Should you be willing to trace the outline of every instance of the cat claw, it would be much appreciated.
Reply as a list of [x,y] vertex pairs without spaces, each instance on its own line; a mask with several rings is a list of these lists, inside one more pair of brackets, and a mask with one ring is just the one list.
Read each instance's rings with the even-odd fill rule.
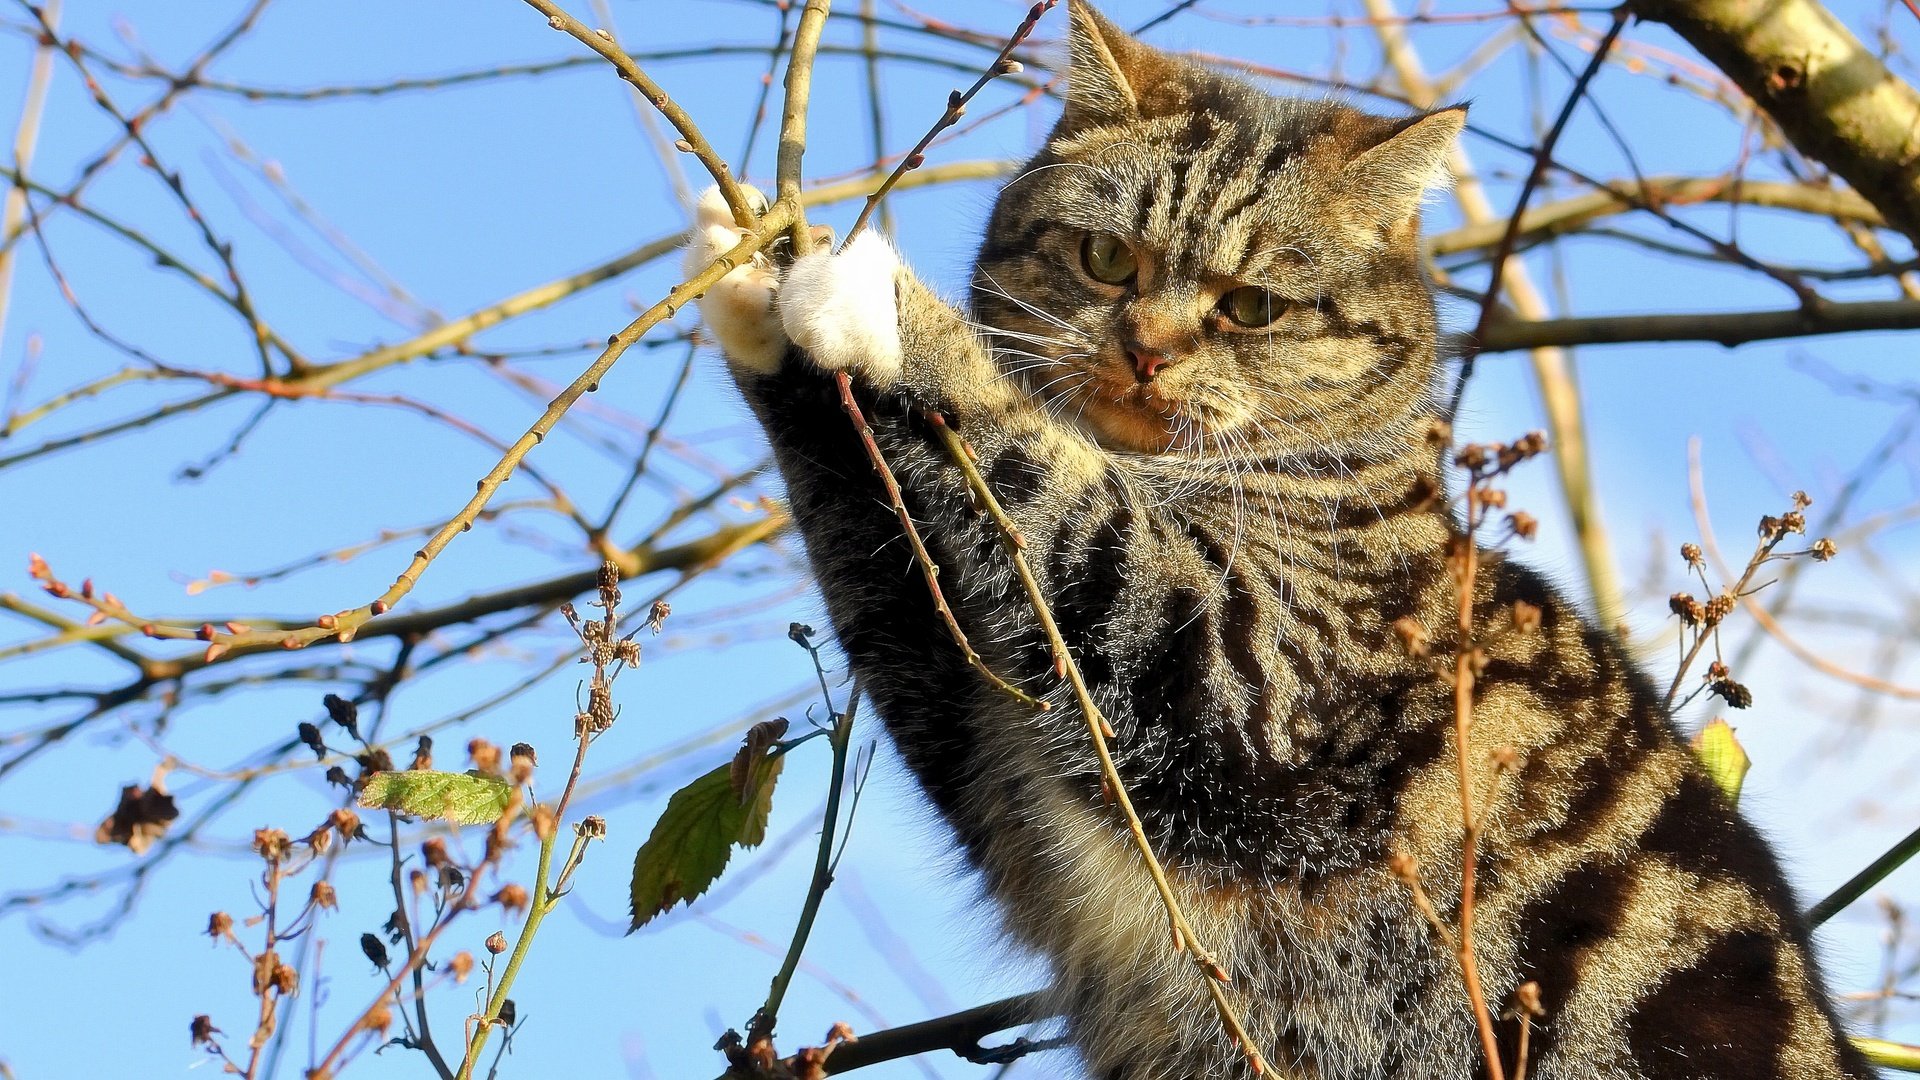
[[837,254],[822,248],[796,261],[785,274],[777,306],[787,336],[797,345],[807,350],[816,364],[830,371],[858,372],[881,386],[897,381],[902,371],[902,348],[899,334],[896,289],[901,263],[891,244],[878,233],[868,229],[857,235]]
[[[752,260],[727,274],[698,300],[698,307],[706,327],[734,366],[759,374],[770,374],[777,370],[789,344],[774,305],[780,286],[778,271],[764,254],[756,254]],[[732,213],[717,187],[708,187],[696,204],[691,238],[682,260],[685,275],[694,275],[738,244],[745,233],[734,221]],[[741,185],[756,213],[763,212],[768,204],[765,195],[750,185]]]

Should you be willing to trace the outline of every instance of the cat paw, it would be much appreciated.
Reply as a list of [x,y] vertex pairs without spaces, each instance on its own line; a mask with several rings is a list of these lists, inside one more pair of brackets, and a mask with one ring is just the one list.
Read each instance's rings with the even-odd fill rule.
[[862,374],[878,385],[889,385],[901,376],[902,348],[899,334],[896,287],[902,264],[889,241],[869,229],[854,237],[838,255],[823,248],[796,261],[786,272],[776,306],[787,336],[810,354],[815,363],[828,370]]
[[[789,344],[774,303],[780,287],[778,271],[764,254],[756,253],[752,260],[727,274],[698,300],[698,308],[706,328],[733,365],[758,374],[770,374],[777,370]],[[682,258],[685,275],[697,273],[739,243],[745,233],[735,223],[730,210],[717,187],[710,187],[696,204],[691,239]],[[742,185],[756,213],[764,212],[768,204],[764,194],[749,185]]]

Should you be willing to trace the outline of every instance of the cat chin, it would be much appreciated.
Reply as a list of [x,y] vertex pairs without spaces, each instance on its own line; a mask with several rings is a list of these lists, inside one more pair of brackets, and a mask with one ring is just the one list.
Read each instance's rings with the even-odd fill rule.
[[1146,406],[1124,401],[1112,401],[1096,393],[1090,395],[1078,422],[1106,449],[1152,454],[1171,453],[1176,447],[1178,429],[1169,417]]

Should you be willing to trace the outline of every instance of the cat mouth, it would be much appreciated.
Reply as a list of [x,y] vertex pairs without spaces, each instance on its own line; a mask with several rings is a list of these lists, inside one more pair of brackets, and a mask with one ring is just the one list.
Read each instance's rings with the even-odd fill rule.
[[1057,362],[1052,374],[1026,375],[1029,390],[1047,402],[1050,408],[1077,424],[1106,449],[1164,455],[1200,444],[1207,432],[1206,411],[1196,402],[1174,395],[1160,379],[1142,383],[1130,378],[1123,381],[1077,365],[1065,374],[1059,373],[1066,366]]
[[1081,391],[1086,399],[1081,421],[1101,444],[1110,448],[1157,454],[1169,453],[1198,443],[1205,431],[1199,411],[1171,394],[1158,381],[1120,386],[1098,379]]

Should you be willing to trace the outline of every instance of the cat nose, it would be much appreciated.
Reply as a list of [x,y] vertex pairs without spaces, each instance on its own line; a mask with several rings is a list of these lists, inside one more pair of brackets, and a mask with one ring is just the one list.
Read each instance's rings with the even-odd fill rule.
[[1133,364],[1137,380],[1142,383],[1151,381],[1165,368],[1174,364],[1174,357],[1167,351],[1151,347],[1137,341],[1129,340],[1126,344],[1126,350]]

